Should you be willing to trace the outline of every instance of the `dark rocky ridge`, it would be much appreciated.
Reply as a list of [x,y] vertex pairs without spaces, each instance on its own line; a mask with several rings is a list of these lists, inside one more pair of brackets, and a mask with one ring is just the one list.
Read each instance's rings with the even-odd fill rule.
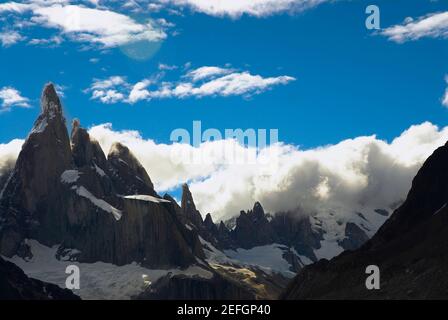
[[193,276],[178,275],[174,276],[170,274],[160,279],[144,292],[134,298],[140,300],[254,300],[256,296],[240,284],[213,271],[213,277],[209,279]]
[[[439,148],[429,157],[413,180],[412,187],[405,202],[395,211],[391,217],[367,243],[357,250],[345,252],[330,261],[324,260],[304,268],[291,283],[283,295],[284,299],[448,299],[448,208],[447,204],[448,200],[448,144]],[[367,290],[365,286],[366,275],[365,270],[368,265],[378,265],[381,272],[381,290]]]
[[[187,229],[178,219],[174,207],[168,203],[163,202],[155,192],[151,181],[144,168],[124,145],[114,144],[107,159],[98,143],[90,137],[86,130],[80,127],[79,120],[74,123],[70,141],[62,112],[62,107],[53,85],[46,85],[42,98],[42,113],[38,118],[19,155],[11,178],[7,184],[0,202],[0,253],[9,257],[19,253],[28,254],[23,240],[27,238],[35,239],[48,246],[61,244],[60,253],[67,249],[77,249],[81,252],[77,258],[84,262],[104,261],[120,265],[136,261],[153,268],[176,267],[185,267],[196,262],[196,258],[204,256],[196,233]],[[123,198],[122,195],[136,195],[138,194],[152,196],[149,201]]]
[[[256,202],[252,210],[241,211],[239,216],[234,219],[234,227],[230,230],[222,220],[218,225],[214,223],[210,214],[206,214],[206,219],[202,222],[202,217],[196,208],[193,197],[187,185],[183,186],[182,207],[180,207],[172,200],[177,207],[176,211],[182,222],[194,228],[202,238],[219,249],[235,249],[240,248],[249,249],[259,246],[263,246],[277,243],[293,249],[300,255],[306,256],[313,261],[318,261],[313,251],[321,247],[320,243],[323,238],[323,231],[312,227],[310,217],[306,215],[301,215],[299,211],[280,212],[273,215],[266,213],[260,203]],[[345,239],[339,243],[344,249],[354,250],[358,248],[368,240],[366,233],[354,223],[347,223],[345,229]],[[294,267],[290,270],[295,272],[299,270],[303,263],[297,260],[292,251],[284,253],[287,259]]]
[[55,285],[46,283],[38,280],[27,277],[22,270],[12,263],[5,261],[0,256],[0,300],[79,300],[79,297],[75,295],[68,289],[62,289]]

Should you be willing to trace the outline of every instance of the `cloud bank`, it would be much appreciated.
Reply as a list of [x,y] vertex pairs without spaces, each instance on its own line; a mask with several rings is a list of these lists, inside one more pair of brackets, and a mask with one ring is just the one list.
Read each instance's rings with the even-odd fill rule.
[[[185,182],[189,183],[198,206],[203,214],[211,212],[216,219],[237,215],[241,209],[251,208],[255,201],[260,201],[268,211],[273,212],[292,210],[300,207],[311,212],[319,207],[329,208],[366,206],[374,208],[383,208],[391,206],[404,199],[410,187],[412,179],[422,164],[433,151],[448,141],[448,127],[439,128],[428,122],[410,127],[390,143],[371,136],[359,137],[342,141],[338,144],[307,150],[301,150],[295,146],[282,144],[271,145],[258,155],[268,154],[267,161],[258,161],[254,163],[238,163],[227,161],[227,154],[212,151],[223,150],[227,147],[242,155],[248,150],[233,140],[224,140],[205,143],[196,148],[185,144],[163,145],[142,138],[136,131],[114,131],[111,125],[100,125],[90,129],[91,135],[98,139],[103,149],[107,150],[114,141],[119,141],[129,146],[147,169],[158,191],[167,191]],[[209,161],[205,164],[197,164],[173,162],[173,154],[182,154],[186,149],[199,157],[205,154],[214,157],[215,163]]]
[[[128,146],[141,162],[148,172],[158,192],[164,192],[178,187],[186,181],[189,185],[199,209],[204,215],[210,211],[215,219],[228,218],[238,214],[240,210],[251,208],[255,201],[260,201],[268,212],[276,212],[293,210],[299,207],[305,212],[312,214],[320,210],[327,212],[336,211],[343,215],[354,215],[353,208],[385,208],[396,204],[404,199],[411,185],[411,181],[422,164],[436,148],[445,144],[448,139],[448,127],[440,128],[428,122],[410,127],[389,143],[374,136],[365,136],[344,140],[337,144],[306,150],[302,150],[293,145],[275,144],[267,147],[257,154],[258,159],[254,163],[229,161],[229,154],[223,150],[232,150],[243,158],[250,150],[231,139],[203,143],[197,147],[185,144],[158,144],[150,139],[145,139],[136,131],[115,131],[110,123],[91,127],[89,133],[100,142],[101,147],[107,153],[113,143],[118,141]],[[9,166],[16,158],[24,140],[14,140],[7,144],[0,144],[0,170]],[[183,162],[172,156],[186,153],[200,157],[207,155],[209,162]]]

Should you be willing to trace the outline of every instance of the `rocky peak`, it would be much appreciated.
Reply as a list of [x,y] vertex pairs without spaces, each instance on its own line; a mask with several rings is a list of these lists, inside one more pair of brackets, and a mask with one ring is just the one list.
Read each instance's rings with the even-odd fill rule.
[[41,98],[41,108],[42,114],[53,115],[58,114],[62,115],[62,108],[60,100],[56,91],[55,87],[52,83],[48,83],[45,87]]
[[213,225],[211,224],[215,225],[214,224],[212,217],[210,213],[207,213],[206,217],[204,221],[204,224],[207,225]]
[[202,217],[198,210],[197,210],[191,193],[187,184],[182,185],[182,195],[181,206],[183,215],[187,218],[187,220],[194,224],[195,226],[199,228],[201,227],[203,222]]
[[147,172],[138,160],[128,148],[122,144],[117,142],[112,145],[108,155],[108,161],[114,173],[112,177],[113,180],[118,192],[124,195],[139,194],[156,195],[153,184]]
[[204,221],[204,225],[206,229],[210,232],[211,232],[211,234],[215,236],[218,234],[218,230],[217,227],[213,221],[212,217],[210,213],[208,213]]
[[261,219],[265,217],[265,213],[263,208],[261,204],[258,202],[257,201],[254,205],[252,212],[253,216],[257,219]]
[[106,170],[107,166],[106,158],[99,144],[95,139],[91,138],[89,134],[86,129],[82,128],[78,119],[74,119],[72,123],[71,142],[73,157],[75,163],[77,167],[82,167],[87,165],[98,166],[102,170]]
[[9,256],[17,251],[23,239],[32,236],[43,243],[51,245],[58,241],[62,232],[63,218],[60,213],[65,210],[60,195],[60,177],[64,171],[72,168],[73,164],[70,143],[60,101],[53,85],[48,83],[43,92],[41,102],[41,112],[24,144],[16,162],[13,172],[3,190],[3,196],[0,204],[9,209],[2,215],[4,220],[8,221],[8,227],[3,226],[0,236],[0,251],[4,254]]
[[233,236],[237,244],[243,248],[248,249],[254,247],[273,243],[275,239],[275,234],[273,229],[265,215],[264,211],[260,203],[256,202],[254,205],[253,210],[249,210],[248,212],[241,211],[240,215],[237,219],[235,228],[232,233]]

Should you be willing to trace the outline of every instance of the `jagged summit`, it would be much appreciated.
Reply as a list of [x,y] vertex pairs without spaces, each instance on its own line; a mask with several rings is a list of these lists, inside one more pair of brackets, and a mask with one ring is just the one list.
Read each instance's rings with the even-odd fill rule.
[[143,166],[129,149],[128,147],[116,141],[111,147],[107,157],[110,167],[113,172],[113,180],[120,183],[121,187],[116,190],[124,195],[141,194],[157,196],[152,182],[148,174]]
[[192,223],[197,227],[199,228],[203,225],[203,221],[202,217],[200,213],[196,208],[193,197],[189,189],[188,184],[187,185],[186,183],[182,185],[182,198],[181,202],[182,214]]
[[41,99],[41,110],[43,114],[56,114],[54,113],[62,114],[62,108],[60,100],[55,87],[53,83],[48,83],[44,88]]
[[88,165],[98,168],[102,170],[107,170],[107,163],[106,158],[98,142],[90,136],[86,129],[82,128],[78,119],[74,119],[72,123],[71,142],[73,157],[75,163],[78,167],[82,167]]

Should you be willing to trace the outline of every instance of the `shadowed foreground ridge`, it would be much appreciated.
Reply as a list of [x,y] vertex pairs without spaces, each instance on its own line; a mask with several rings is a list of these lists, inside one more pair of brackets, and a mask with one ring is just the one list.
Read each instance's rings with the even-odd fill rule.
[[[282,296],[285,299],[448,299],[448,143],[438,149],[429,157],[413,180],[412,187],[405,202],[379,230],[376,235],[358,250],[344,253],[330,261],[322,260],[315,264],[305,267],[290,284]],[[365,286],[366,275],[365,270],[368,265],[377,265],[381,272],[381,290],[367,290]]]

